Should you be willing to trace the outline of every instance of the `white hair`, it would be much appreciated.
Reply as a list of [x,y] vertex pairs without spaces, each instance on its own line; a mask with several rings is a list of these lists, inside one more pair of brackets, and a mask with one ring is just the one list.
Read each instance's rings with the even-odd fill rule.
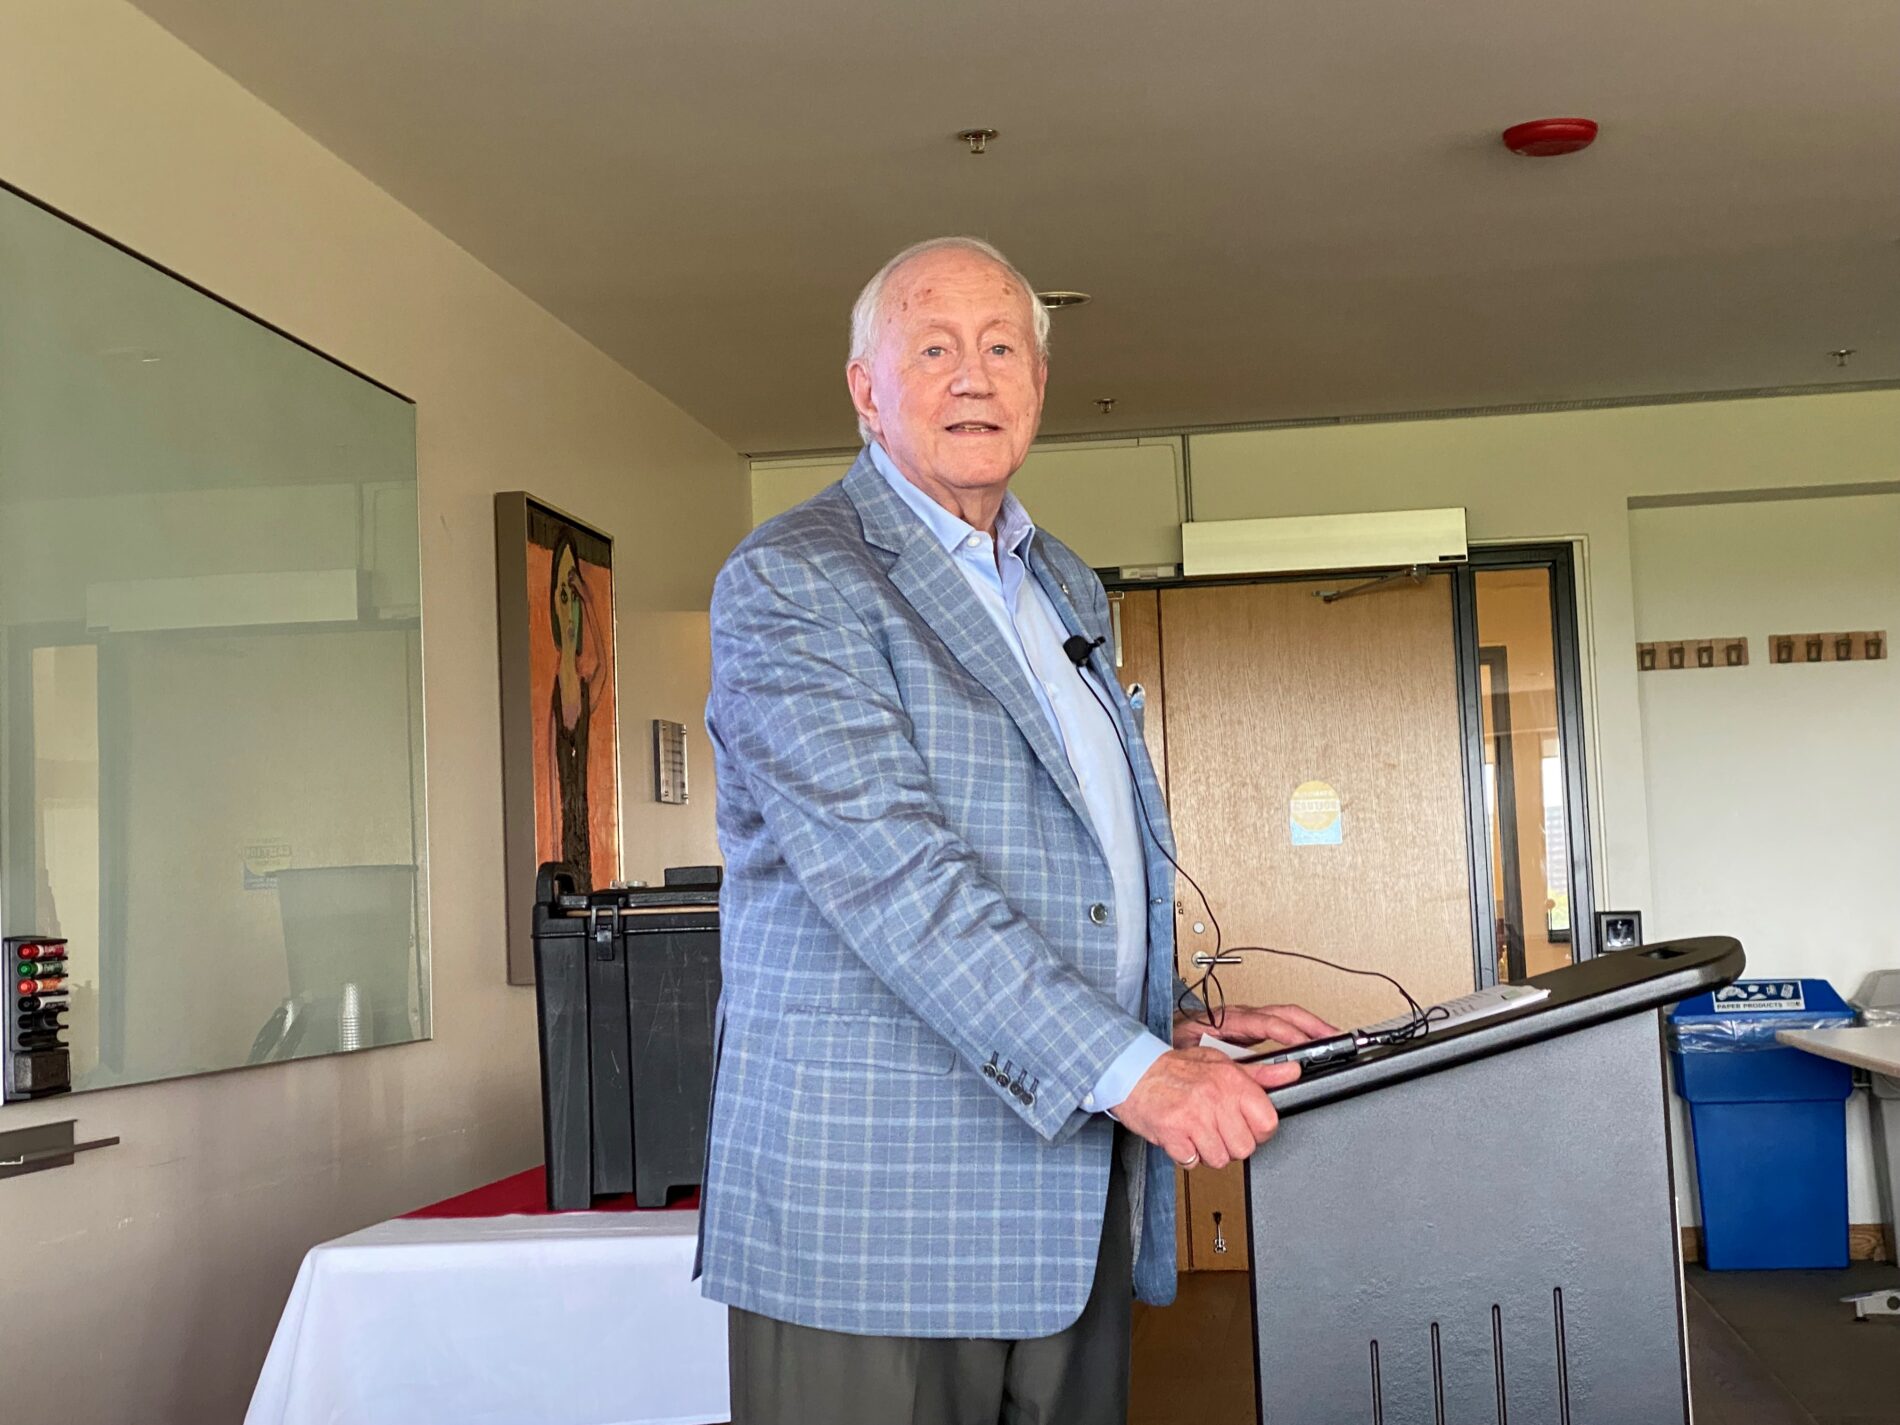
[[[885,288],[893,274],[914,259],[945,250],[966,252],[995,263],[1022,292],[1030,307],[1033,338],[1038,360],[1046,363],[1048,357],[1050,316],[1026,277],[991,243],[973,236],[945,236],[922,241],[905,248],[887,261],[862,289],[851,309],[849,361],[869,363],[876,347]],[[868,444],[875,436],[860,416],[858,427],[861,440]]]

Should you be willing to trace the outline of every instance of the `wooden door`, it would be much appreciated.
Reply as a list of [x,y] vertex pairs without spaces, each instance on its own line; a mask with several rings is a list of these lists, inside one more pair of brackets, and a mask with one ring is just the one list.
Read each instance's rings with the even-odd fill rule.
[[[1161,657],[1159,592],[1151,589],[1110,594],[1118,679],[1131,692],[1139,684],[1144,694],[1143,727],[1144,740],[1165,798],[1168,790],[1166,735],[1166,696]],[[1177,1168],[1177,1259],[1183,1270],[1190,1266],[1191,1248],[1188,1236],[1187,1173]]]
[[[1328,605],[1315,595],[1351,579],[1172,588],[1158,593],[1164,754],[1172,818],[1182,864],[1200,881],[1218,917],[1225,947],[1253,945],[1300,951],[1392,975],[1425,1005],[1469,992],[1475,979],[1450,578],[1438,575]],[[1345,1028],[1385,1019],[1406,1008],[1391,985],[1297,960],[1251,953],[1219,974],[1231,1002],[1298,1002]],[[1247,1263],[1241,1169],[1199,1170],[1186,1175],[1187,1262],[1195,1269],[1244,1269]],[[1182,975],[1194,981],[1193,952],[1214,950],[1213,925],[1184,881],[1177,889],[1177,943]],[[1151,701],[1148,736],[1157,739],[1155,710]],[[1271,1143],[1260,1162],[1271,1172]]]

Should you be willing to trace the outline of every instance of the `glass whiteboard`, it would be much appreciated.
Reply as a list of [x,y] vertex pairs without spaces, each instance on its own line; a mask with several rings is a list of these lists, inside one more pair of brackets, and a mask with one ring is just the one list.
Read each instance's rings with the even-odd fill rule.
[[428,1038],[430,1017],[425,871],[414,406],[405,399],[15,191],[0,188],[0,920],[6,935],[64,936],[69,950],[64,1009],[74,1089],[93,1089]]

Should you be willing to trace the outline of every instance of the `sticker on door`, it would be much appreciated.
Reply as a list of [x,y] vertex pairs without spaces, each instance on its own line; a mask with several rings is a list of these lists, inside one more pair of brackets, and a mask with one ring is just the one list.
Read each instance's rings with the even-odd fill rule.
[[1289,822],[1292,845],[1298,846],[1340,845],[1342,841],[1343,819],[1339,794],[1328,782],[1310,779],[1296,787],[1291,795]]

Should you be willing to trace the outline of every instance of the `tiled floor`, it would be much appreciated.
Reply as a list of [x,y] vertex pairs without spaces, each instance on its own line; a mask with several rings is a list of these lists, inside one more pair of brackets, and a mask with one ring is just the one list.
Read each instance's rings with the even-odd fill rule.
[[[1860,1263],[1842,1272],[1711,1273],[1692,1267],[1688,1273],[1691,1376],[1696,1425],[1900,1425],[1900,1318],[1875,1318],[1862,1324],[1836,1299],[1848,1293],[1900,1284],[1900,1266]],[[1130,1425],[1254,1425],[1250,1307],[1245,1273],[1200,1273],[1184,1277],[1178,1303],[1164,1310],[1137,1309],[1134,1339],[1135,1369]]]

